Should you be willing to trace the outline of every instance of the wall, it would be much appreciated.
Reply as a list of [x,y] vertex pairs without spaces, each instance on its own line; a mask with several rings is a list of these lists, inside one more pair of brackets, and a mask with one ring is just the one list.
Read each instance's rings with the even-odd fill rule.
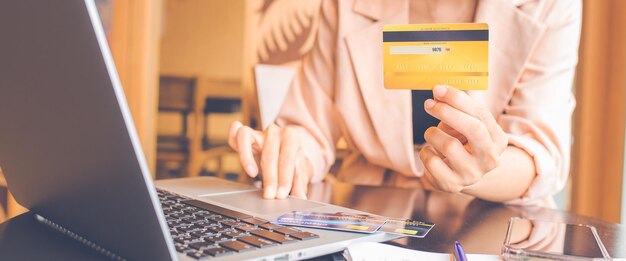
[[205,78],[237,80],[241,79],[243,44],[244,0],[166,0],[164,11],[160,70],[161,74],[184,75],[192,75]]

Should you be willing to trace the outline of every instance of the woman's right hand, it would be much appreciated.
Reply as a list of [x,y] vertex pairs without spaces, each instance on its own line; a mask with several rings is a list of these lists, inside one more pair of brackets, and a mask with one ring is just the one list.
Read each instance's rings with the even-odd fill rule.
[[303,154],[298,132],[292,127],[287,127],[281,128],[274,124],[270,125],[264,132],[254,130],[238,121],[236,121],[231,124],[228,140],[229,145],[239,154],[240,161],[247,175],[253,178],[262,173],[263,181],[263,198],[272,199],[276,198],[281,199],[285,198],[289,195],[302,198],[306,198],[308,184],[311,179],[312,173],[312,166],[310,162]]

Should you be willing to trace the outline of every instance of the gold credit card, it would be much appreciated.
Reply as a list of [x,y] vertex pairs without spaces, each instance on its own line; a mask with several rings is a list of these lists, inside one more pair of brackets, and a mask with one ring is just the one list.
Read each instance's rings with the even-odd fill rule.
[[385,25],[383,31],[384,88],[392,89],[430,90],[436,85],[449,85],[462,90],[486,90],[488,85],[488,46],[489,34],[488,25],[484,23],[460,23],[456,24],[407,24]]

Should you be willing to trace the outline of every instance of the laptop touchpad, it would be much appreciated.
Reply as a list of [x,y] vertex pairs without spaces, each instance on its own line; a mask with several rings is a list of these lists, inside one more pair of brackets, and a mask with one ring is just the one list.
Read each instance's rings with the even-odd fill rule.
[[201,199],[205,199],[232,206],[246,211],[263,215],[276,214],[283,214],[291,211],[304,210],[324,206],[326,205],[323,204],[301,199],[293,198],[289,198],[281,200],[277,199],[263,199],[262,195],[262,191],[253,191],[227,194],[211,196],[199,197]]

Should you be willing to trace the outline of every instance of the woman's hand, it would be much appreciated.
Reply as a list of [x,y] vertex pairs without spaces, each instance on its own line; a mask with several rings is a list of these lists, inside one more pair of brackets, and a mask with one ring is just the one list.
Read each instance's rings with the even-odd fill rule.
[[441,120],[440,126],[428,128],[424,135],[427,145],[420,152],[420,157],[427,171],[425,176],[435,186],[442,190],[452,192],[458,192],[478,182],[484,175],[498,166],[502,154],[508,144],[508,140],[505,134],[492,115],[485,106],[474,100],[464,92],[448,86],[435,86],[433,93],[435,100],[429,99],[425,101],[424,106],[427,113]]
[[255,158],[259,158],[261,173],[263,178],[264,198],[270,199],[277,198],[281,199],[285,198],[290,194],[297,197],[306,198],[308,184],[312,175],[312,167],[309,161],[302,153],[300,140],[297,132],[294,128],[290,127],[281,128],[274,124],[270,125],[264,132],[257,131],[250,128],[237,121],[232,123],[229,134],[228,143],[239,155],[240,161],[247,175],[254,178],[259,174],[259,166]]

